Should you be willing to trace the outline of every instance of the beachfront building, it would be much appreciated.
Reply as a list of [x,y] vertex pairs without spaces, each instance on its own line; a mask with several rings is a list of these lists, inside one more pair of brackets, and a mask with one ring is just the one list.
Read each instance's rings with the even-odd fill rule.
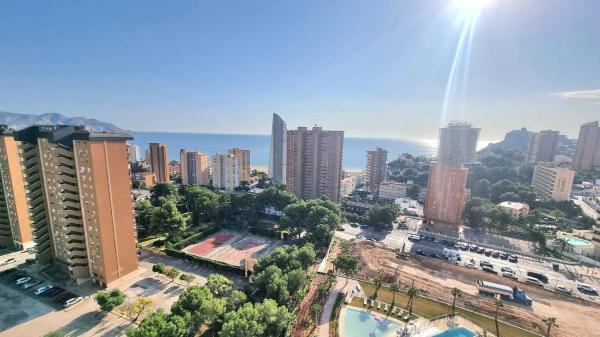
[[181,149],[180,152],[180,164],[182,184],[187,185],[201,185],[206,186],[210,185],[210,170],[209,157],[206,153]]
[[149,143],[149,160],[151,169],[154,174],[156,178],[156,183],[166,183],[170,182],[168,155],[167,145],[158,143]]
[[272,127],[270,147],[270,152],[268,174],[275,184],[282,184],[286,183],[286,169],[287,161],[286,163],[287,143],[287,126],[283,119],[277,114],[273,113]]
[[340,192],[340,182],[342,178],[342,158],[344,131],[329,131],[315,126],[310,130],[305,127],[300,127],[296,130],[287,131],[286,176],[286,189],[300,198],[309,199],[325,197],[335,202],[339,202]]
[[26,201],[34,240],[37,250],[36,260],[43,265],[50,265],[78,282],[89,281],[105,286],[137,269],[136,235],[129,169],[127,141],[133,138],[127,134],[101,133],[91,132],[82,126],[50,125],[40,125],[13,132],[14,141],[19,142],[19,158],[23,171]]
[[365,180],[365,185],[366,189],[370,192],[375,193],[379,191],[380,183],[385,180],[386,176],[387,168],[387,159],[388,151],[378,147],[374,150],[367,151],[366,161]]
[[129,144],[128,147],[128,154],[129,162],[137,162],[141,160],[141,154],[139,145],[133,144]]
[[532,181],[532,185],[535,193],[542,199],[550,199],[558,201],[564,201],[570,199],[573,182],[575,174],[575,171],[565,168],[555,167],[552,163],[544,162],[540,162],[535,166]]
[[240,185],[239,172],[239,159],[233,155],[221,153],[216,153],[211,160],[211,172],[212,186],[219,190],[233,191]]
[[240,182],[243,181],[250,182],[251,169],[250,162],[250,151],[245,149],[235,148],[228,150],[228,154],[238,158],[239,168],[239,178]]

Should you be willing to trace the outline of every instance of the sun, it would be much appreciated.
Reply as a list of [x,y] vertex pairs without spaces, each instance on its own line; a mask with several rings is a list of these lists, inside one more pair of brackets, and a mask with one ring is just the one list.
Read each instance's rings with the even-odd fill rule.
[[480,14],[480,12],[491,4],[494,0],[452,0],[452,6],[458,11],[462,14],[466,16],[472,16]]

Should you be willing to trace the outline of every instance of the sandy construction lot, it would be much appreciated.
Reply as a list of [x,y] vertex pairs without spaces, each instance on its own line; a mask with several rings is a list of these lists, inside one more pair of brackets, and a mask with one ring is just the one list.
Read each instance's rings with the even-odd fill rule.
[[[481,271],[453,265],[441,260],[424,257],[411,256],[411,261],[397,259],[393,250],[379,247],[367,241],[362,241],[353,245],[350,249],[351,253],[361,257],[364,264],[359,270],[359,276],[365,278],[372,278],[378,269],[383,269],[388,282],[396,278],[399,283],[408,286],[414,279],[415,285],[427,296],[441,300],[451,302],[450,290],[454,287],[461,289],[466,294],[461,298],[457,300],[457,304],[493,316],[494,304],[492,300],[478,295],[475,285],[476,280],[486,280],[511,286],[516,283],[510,280]],[[581,337],[600,336],[600,305],[579,299],[566,297],[559,294],[522,283],[518,283],[519,287],[525,290],[534,302],[533,307],[527,307],[507,301],[501,311],[502,320],[539,333],[545,331],[545,325],[542,321],[543,316],[549,316],[556,317],[559,326],[552,335],[560,336]]]

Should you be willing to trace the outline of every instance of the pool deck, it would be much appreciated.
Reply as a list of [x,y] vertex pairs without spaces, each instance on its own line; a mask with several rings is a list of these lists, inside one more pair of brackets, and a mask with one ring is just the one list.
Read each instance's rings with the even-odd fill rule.
[[[363,308],[356,307],[352,305],[345,305],[340,312],[339,322],[343,322],[346,314],[346,309],[350,308],[365,312],[371,315],[381,317],[381,318],[400,325],[403,329],[406,325],[406,323],[391,317],[386,317],[386,316],[374,311],[370,311]],[[340,337],[344,337],[344,324],[338,324],[338,330]],[[391,331],[386,337],[399,336],[395,331]]]

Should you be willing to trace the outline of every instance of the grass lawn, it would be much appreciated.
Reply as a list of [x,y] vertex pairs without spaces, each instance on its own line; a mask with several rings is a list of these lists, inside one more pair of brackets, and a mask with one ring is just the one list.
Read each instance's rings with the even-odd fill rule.
[[[414,300],[413,308],[413,312],[417,315],[430,319],[442,316],[451,312],[450,304],[446,304],[422,297],[417,296]],[[492,333],[495,333],[495,321],[491,318],[456,306],[456,312],[462,316]],[[537,337],[537,334],[500,322],[500,333],[502,337]],[[392,292],[386,287],[381,287],[378,292],[377,300],[384,302],[391,303],[392,297]],[[404,308],[408,300],[408,296],[404,291],[396,292],[395,305]],[[369,283],[361,282],[359,283],[368,296],[372,296],[374,292],[375,286]],[[359,306],[362,306],[362,300],[360,300]]]
[[[366,310],[376,312],[385,316],[389,315],[393,318],[399,321],[405,321],[400,317],[396,315],[391,315],[388,309],[388,311],[384,311],[382,305],[382,309],[377,309],[376,305],[369,308],[365,306],[362,298],[354,297],[352,300],[351,305],[357,307],[357,308],[366,309]],[[411,319],[413,320],[417,318],[418,317],[413,314]],[[406,309],[403,306],[402,309]],[[398,307],[397,303],[395,306],[397,306]],[[406,313],[405,311],[402,313]]]

